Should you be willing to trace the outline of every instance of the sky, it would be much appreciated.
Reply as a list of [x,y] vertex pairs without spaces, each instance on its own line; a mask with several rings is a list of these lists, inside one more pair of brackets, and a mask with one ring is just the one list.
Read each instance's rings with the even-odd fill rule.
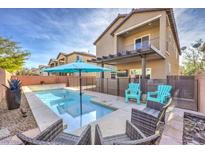
[[[95,54],[95,47],[93,43],[96,39],[105,29],[113,20],[119,13],[129,13],[130,9],[0,9],[0,36],[9,38],[19,43],[22,48],[31,52],[31,56],[29,58],[26,62],[25,67],[31,68],[32,67],[38,67],[38,65],[47,65],[50,58],[56,58],[59,52],[64,52],[68,53],[74,51],[81,51],[90,53]],[[198,39],[201,38],[205,40],[205,9],[174,9],[175,18],[181,47],[186,46]]]

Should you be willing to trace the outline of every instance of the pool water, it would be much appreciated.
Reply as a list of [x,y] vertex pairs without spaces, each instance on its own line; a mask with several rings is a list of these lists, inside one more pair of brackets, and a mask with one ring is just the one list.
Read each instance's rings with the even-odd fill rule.
[[38,98],[44,103],[61,118],[63,119],[64,123],[68,124],[67,125],[67,129],[66,127],[65,131],[70,132],[82,127],[83,126],[100,118],[114,111],[112,109],[90,102],[91,96],[83,94],[82,99],[82,114],[81,116],[80,109],[80,99],[79,92],[63,89],[52,89],[54,90],[50,90],[36,91],[35,93]]

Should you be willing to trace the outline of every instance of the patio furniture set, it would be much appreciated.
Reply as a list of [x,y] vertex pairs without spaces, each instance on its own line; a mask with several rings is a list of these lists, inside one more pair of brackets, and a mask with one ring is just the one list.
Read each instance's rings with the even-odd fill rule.
[[[165,86],[160,86],[155,94],[156,94],[155,100],[147,101],[146,107],[141,111],[137,109],[132,109],[131,117],[131,121],[126,120],[126,126],[124,134],[120,134],[107,137],[103,137],[100,127],[97,123],[95,126],[95,134],[94,145],[130,145],[153,144],[157,144],[159,141],[162,134],[165,122],[165,116],[167,108],[172,104],[172,98],[167,93],[169,88]],[[92,144],[91,137],[91,125],[88,125],[81,134],[80,136],[70,134],[63,132],[63,123],[62,118],[49,127],[34,138],[30,138],[21,133],[17,133],[17,137],[26,145],[67,145],[88,145]],[[137,91],[133,90],[140,86],[134,83],[130,83],[129,88],[126,93],[131,95]],[[155,102],[158,98],[159,102]],[[133,97],[128,97],[129,98],[135,98]],[[159,95],[163,95],[163,97]]]

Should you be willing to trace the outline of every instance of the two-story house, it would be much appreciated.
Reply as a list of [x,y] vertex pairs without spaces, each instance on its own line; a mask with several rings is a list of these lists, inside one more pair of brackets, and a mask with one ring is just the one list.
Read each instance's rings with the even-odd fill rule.
[[[84,52],[80,52],[74,51],[70,53],[65,53],[61,52],[57,55],[56,59],[50,59],[48,65],[49,67],[53,67],[61,65],[66,64],[72,63],[76,61],[76,59],[80,59],[84,61],[85,62],[86,62],[94,58],[96,58],[96,56],[92,54]],[[95,73],[87,73],[87,76],[95,76]],[[62,73],[57,74],[60,75],[66,75],[68,74]],[[53,75],[57,73],[55,73],[50,73],[50,75]],[[69,73],[72,74],[74,73]]]
[[173,9],[169,9],[165,8],[155,9],[150,8],[148,9],[134,9],[128,14],[119,14],[114,20],[96,40],[94,44],[96,47],[96,58],[91,61],[101,65],[111,65],[117,68],[118,72],[119,72],[118,76],[127,77],[131,77],[139,75],[146,76],[153,79],[164,79],[168,75],[179,75],[179,63],[180,47],[174,15]]

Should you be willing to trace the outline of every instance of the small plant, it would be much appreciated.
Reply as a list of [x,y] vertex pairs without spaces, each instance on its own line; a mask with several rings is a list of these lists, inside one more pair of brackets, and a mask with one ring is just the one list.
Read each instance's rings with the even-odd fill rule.
[[9,81],[8,81],[10,88],[10,90],[20,90],[21,88],[21,81],[17,79],[13,79]]

